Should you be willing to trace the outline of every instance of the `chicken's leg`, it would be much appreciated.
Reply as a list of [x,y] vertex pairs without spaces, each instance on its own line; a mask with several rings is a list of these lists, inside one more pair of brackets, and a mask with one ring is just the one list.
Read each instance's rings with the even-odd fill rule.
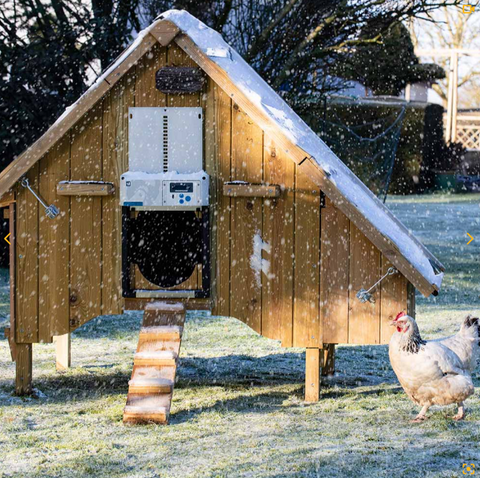
[[427,419],[426,414],[426,413],[430,407],[430,404],[425,404],[417,416],[412,421],[412,423],[418,423],[423,421]]
[[453,417],[453,420],[457,421],[462,420],[464,419],[466,414],[465,411],[465,407],[463,402],[459,402],[461,403],[458,403],[458,410],[457,414]]

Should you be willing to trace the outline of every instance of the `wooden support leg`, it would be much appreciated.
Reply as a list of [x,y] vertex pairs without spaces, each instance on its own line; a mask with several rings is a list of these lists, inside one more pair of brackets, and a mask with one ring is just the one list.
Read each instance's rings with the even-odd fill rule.
[[27,395],[32,393],[32,344],[20,344],[16,343],[16,376],[15,391],[17,395]]
[[330,376],[334,375],[335,369],[335,344],[324,344],[323,353],[323,359],[322,376]]
[[70,334],[68,333],[63,335],[55,337],[56,357],[56,371],[63,371],[71,367],[71,341]]
[[321,354],[321,349],[317,348],[306,348],[306,362],[305,385],[305,402],[316,402],[319,400],[320,384],[320,376],[321,358],[324,358]]

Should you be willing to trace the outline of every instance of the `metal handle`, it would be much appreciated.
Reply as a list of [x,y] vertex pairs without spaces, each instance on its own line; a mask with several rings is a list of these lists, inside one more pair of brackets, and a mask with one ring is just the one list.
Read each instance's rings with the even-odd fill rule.
[[377,287],[384,279],[391,275],[398,273],[398,270],[394,267],[390,267],[387,271],[385,275],[381,277],[378,281],[367,290],[363,288],[357,292],[356,297],[363,303],[368,302],[375,303],[375,299],[371,293],[371,291]]
[[29,182],[28,178],[24,177],[23,177],[20,182],[22,186],[23,187],[28,189],[40,203],[45,209],[46,216],[52,219],[59,215],[59,211],[56,206],[52,204],[53,205],[48,206],[42,198],[33,190],[29,184]]

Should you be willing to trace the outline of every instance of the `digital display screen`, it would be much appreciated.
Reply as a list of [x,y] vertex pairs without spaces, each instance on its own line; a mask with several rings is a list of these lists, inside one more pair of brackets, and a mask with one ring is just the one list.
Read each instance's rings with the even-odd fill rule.
[[170,183],[170,192],[173,193],[192,193],[193,191],[193,183],[189,182],[180,182],[176,183]]

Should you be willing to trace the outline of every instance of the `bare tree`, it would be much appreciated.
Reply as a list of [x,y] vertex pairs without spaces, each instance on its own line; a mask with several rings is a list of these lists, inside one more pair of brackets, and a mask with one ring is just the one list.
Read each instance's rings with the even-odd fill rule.
[[[413,36],[415,45],[424,49],[451,49],[455,48],[470,49],[480,49],[480,38],[478,34],[480,26],[480,11],[473,14],[464,14],[461,6],[445,6],[429,13],[428,20],[418,19],[414,21]],[[459,96],[460,106],[465,107],[480,106],[480,66],[477,58],[472,60],[466,55],[460,58],[459,78],[458,87],[462,89],[464,94]],[[443,100],[446,107],[448,93],[447,78],[435,84],[433,88]],[[449,68],[449,57],[432,57],[433,61],[443,67],[446,72]]]

